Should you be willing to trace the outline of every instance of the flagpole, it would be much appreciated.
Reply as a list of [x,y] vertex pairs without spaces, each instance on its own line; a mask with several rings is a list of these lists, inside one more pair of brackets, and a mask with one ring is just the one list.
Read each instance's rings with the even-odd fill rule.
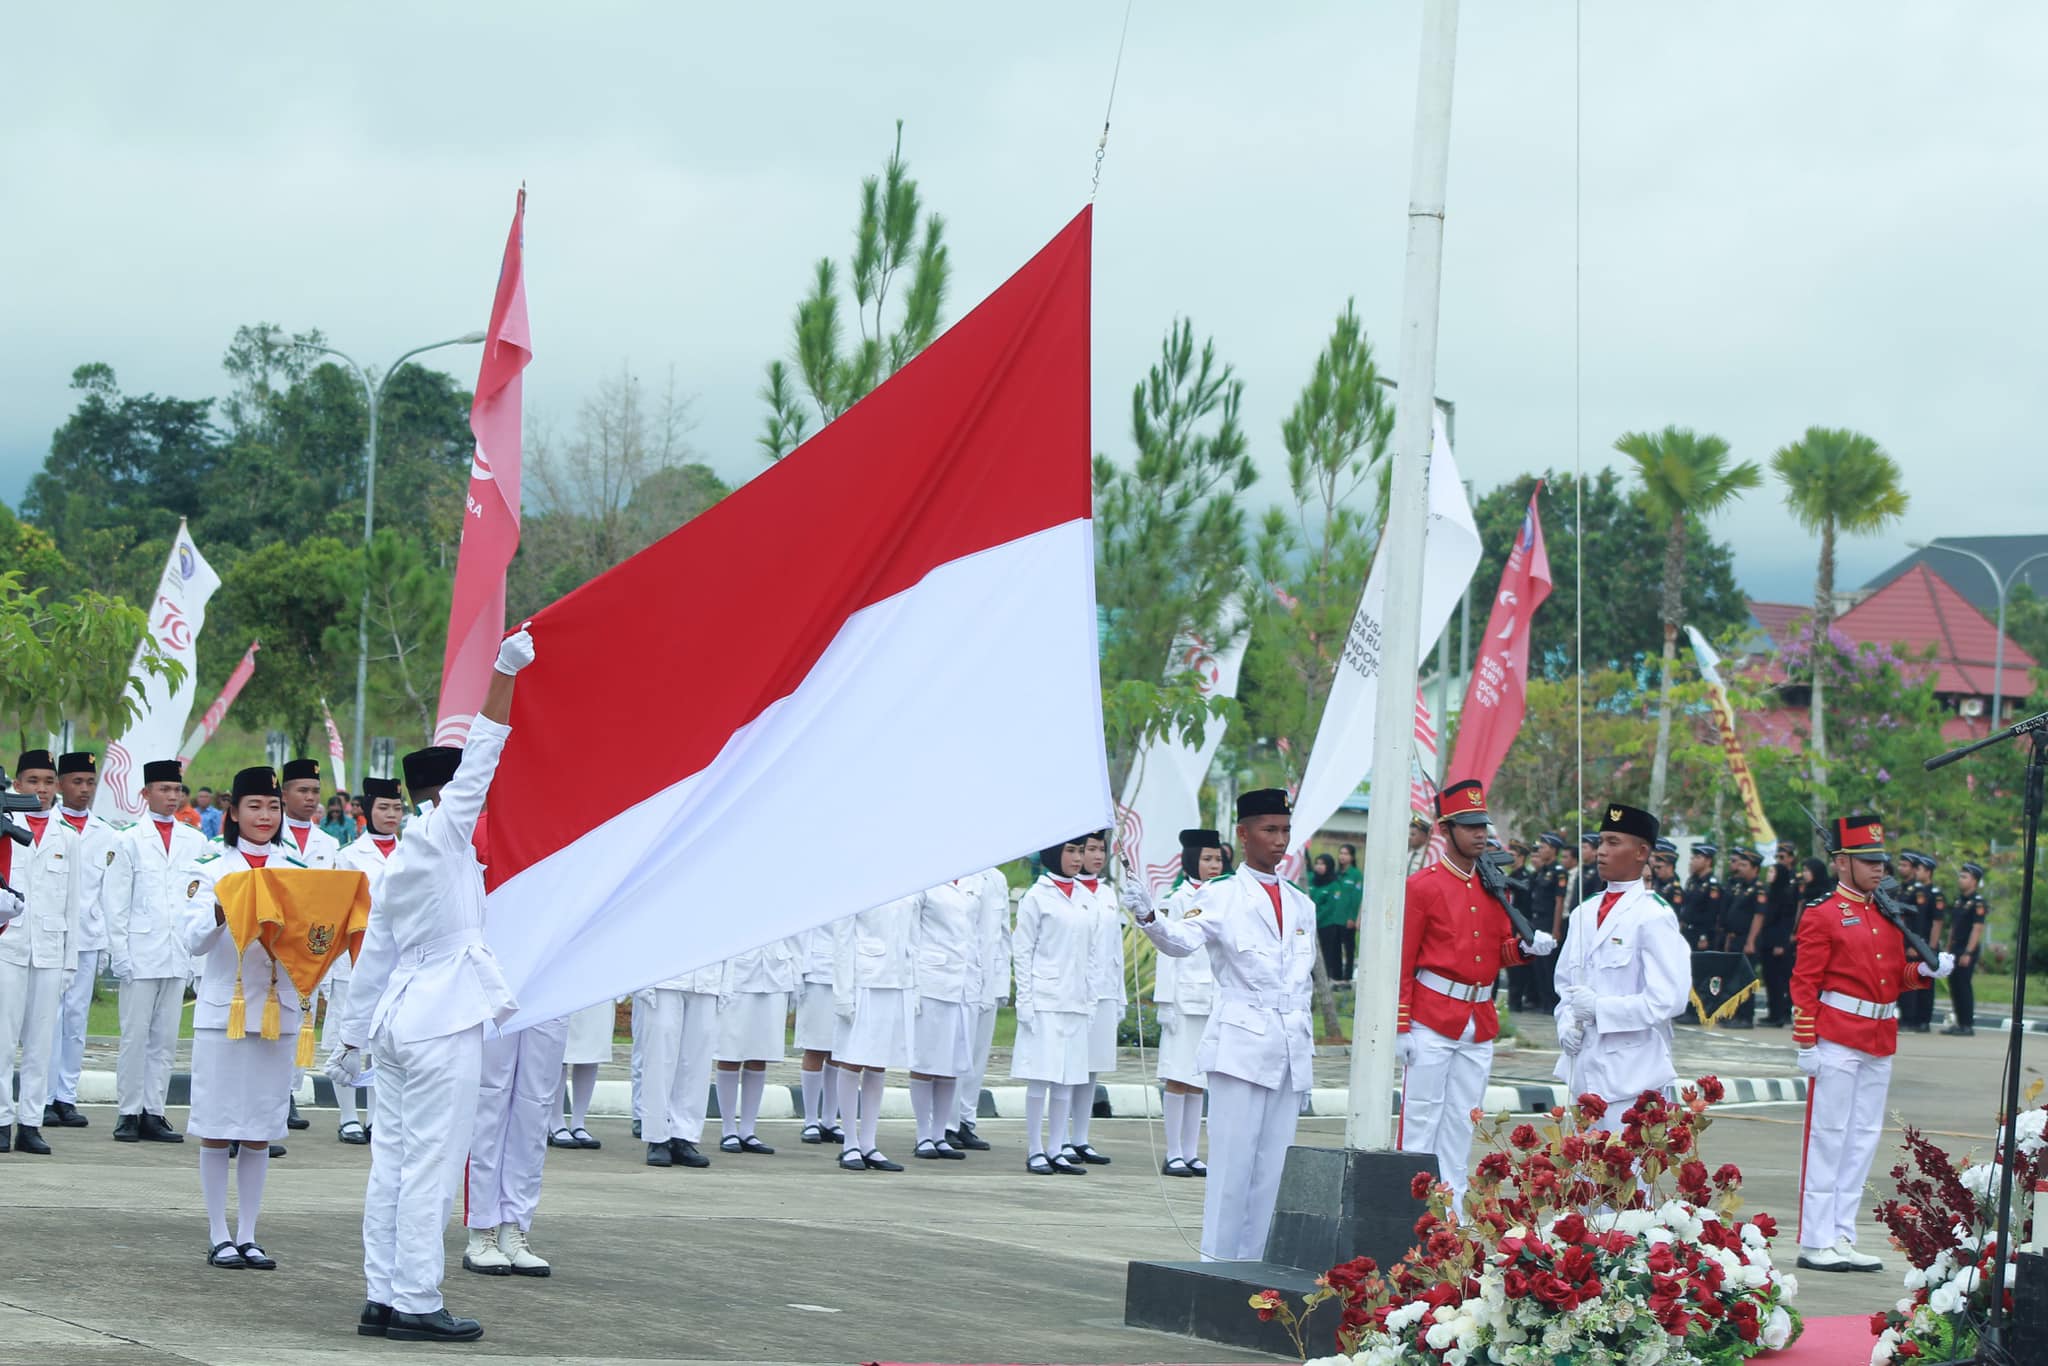
[[1458,0],[1424,0],[1407,250],[1388,517],[1380,552],[1387,564],[1385,634],[1380,652],[1366,869],[1367,905],[1363,914],[1345,1142],[1349,1148],[1391,1150],[1394,1136],[1389,1099],[1394,1087],[1395,1016],[1402,940],[1408,775],[1412,750],[1424,550],[1428,505],[1427,473],[1432,449],[1439,292]]

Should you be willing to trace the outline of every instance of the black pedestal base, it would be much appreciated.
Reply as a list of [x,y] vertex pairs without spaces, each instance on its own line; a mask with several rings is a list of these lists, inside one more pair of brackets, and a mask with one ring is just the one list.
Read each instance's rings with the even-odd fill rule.
[[[1264,1289],[1280,1290],[1295,1305],[1315,1289],[1316,1272],[1264,1262],[1131,1262],[1127,1274],[1125,1324],[1291,1358],[1295,1352],[1292,1340],[1277,1320],[1262,1322],[1247,1301]],[[1334,1350],[1335,1306],[1327,1306],[1311,1322],[1311,1348],[1322,1355]]]
[[2038,1254],[2021,1252],[2015,1259],[2017,1267],[2013,1310],[2008,1322],[2007,1342],[2014,1344],[2048,1344],[2048,1257]]

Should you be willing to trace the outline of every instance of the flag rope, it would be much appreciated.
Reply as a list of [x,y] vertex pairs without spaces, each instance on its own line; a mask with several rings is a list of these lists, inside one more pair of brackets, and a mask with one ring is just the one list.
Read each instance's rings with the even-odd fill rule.
[[1096,198],[1110,130],[1110,121],[1134,0],[1127,0],[1126,11],[1124,16],[1106,104],[1104,125],[1095,151],[1089,203],[1093,204]]
[[1577,836],[1581,853],[1581,887],[1584,883],[1583,858],[1585,827],[1584,776],[1584,706],[1586,663],[1584,656],[1584,553],[1581,329],[1582,291],[1581,221],[1582,215],[1582,0],[1574,0],[1574,214],[1573,233],[1574,255],[1573,363],[1574,430],[1573,435],[1574,500],[1575,650],[1575,767]]

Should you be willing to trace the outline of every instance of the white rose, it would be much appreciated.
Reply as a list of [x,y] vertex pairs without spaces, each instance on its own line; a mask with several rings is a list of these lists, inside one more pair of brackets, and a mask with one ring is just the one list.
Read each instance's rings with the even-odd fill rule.
[[1973,1265],[1962,1269],[1952,1283],[1960,1295],[1967,1295],[1978,1287],[1982,1279],[1982,1271]]
[[1779,1307],[1773,1309],[1763,1325],[1762,1340],[1766,1349],[1774,1351],[1783,1349],[1790,1338],[1792,1326],[1791,1318],[1785,1309]]
[[1910,1291],[1916,1291],[1925,1287],[1927,1280],[1926,1272],[1918,1268],[1909,1267],[1904,1276],[1903,1281],[1904,1288]]
[[1742,1232],[1742,1239],[1745,1245],[1752,1248],[1760,1248],[1766,1246],[1768,1241],[1756,1225],[1752,1223],[1743,1225]]
[[1935,1313],[1945,1316],[1958,1312],[1962,1304],[1962,1297],[1953,1283],[1934,1290],[1929,1296],[1928,1305]]
[[1310,1360],[1304,1363],[1304,1366],[1355,1366],[1355,1358],[1339,1354]]
[[1760,1288],[1769,1283],[1770,1275],[1768,1268],[1751,1265],[1742,1268],[1738,1274],[1739,1281],[1745,1288],[1754,1289]]
[[1796,1298],[1798,1293],[1798,1282],[1796,1276],[1790,1273],[1786,1273],[1778,1277],[1778,1283],[1783,1298],[1788,1299]]
[[1385,1328],[1390,1333],[1400,1333],[1417,1323],[1430,1308],[1423,1302],[1418,1301],[1402,1306],[1387,1317]]
[[1449,1322],[1440,1322],[1430,1326],[1423,1338],[1430,1348],[1443,1351],[1449,1348],[1456,1340],[1456,1333]]

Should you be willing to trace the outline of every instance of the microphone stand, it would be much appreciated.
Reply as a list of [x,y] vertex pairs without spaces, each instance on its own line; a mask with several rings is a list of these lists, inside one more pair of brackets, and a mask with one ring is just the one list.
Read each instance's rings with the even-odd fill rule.
[[1933,771],[2004,740],[2026,736],[2030,743],[2023,802],[2024,824],[2022,879],[2004,1096],[2005,1152],[2000,1174],[1993,1259],[1986,1281],[1990,1288],[1989,1313],[1974,1360],[1984,1366],[2001,1366],[2019,1360],[2007,1342],[2005,1268],[2013,1254],[2009,1245],[2016,1151],[2016,1120],[2020,1101],[2026,977],[2038,834],[2043,806],[2044,776],[2048,776],[2048,712],[2041,713],[1973,743],[1923,761],[1925,770]]

